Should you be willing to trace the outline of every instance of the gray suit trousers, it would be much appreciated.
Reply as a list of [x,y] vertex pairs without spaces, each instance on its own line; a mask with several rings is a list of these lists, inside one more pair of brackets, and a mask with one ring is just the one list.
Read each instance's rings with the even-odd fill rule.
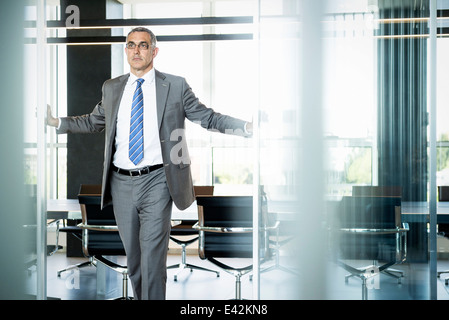
[[120,235],[126,251],[128,271],[134,294],[134,298],[140,300],[165,300],[166,292],[167,266],[166,268],[167,255],[171,225],[172,200],[168,189],[164,167],[147,174],[133,177],[113,172],[111,174],[111,189],[114,211]]

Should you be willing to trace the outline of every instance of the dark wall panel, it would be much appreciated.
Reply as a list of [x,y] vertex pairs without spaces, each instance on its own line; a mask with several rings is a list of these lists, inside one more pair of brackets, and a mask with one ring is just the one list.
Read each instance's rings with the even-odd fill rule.
[[[104,82],[111,77],[111,45],[68,45],[67,50],[67,112],[69,116],[86,114],[91,112],[95,106],[101,99],[102,94],[101,90]],[[67,198],[77,198],[80,184],[101,184],[101,180],[103,165],[104,141],[104,133],[97,133],[93,134],[69,134],[67,140]],[[69,5],[75,5],[79,7],[80,19],[106,19],[106,1],[75,0],[77,1],[61,1],[62,18],[71,15],[65,13],[65,8]],[[71,37],[84,36],[110,36],[110,30],[75,30],[67,30],[67,35]]]

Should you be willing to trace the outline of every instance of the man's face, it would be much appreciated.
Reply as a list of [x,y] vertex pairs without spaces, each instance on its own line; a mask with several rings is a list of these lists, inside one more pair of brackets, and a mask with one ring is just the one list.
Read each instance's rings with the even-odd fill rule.
[[[158,48],[151,49],[151,42],[150,35],[146,32],[134,32],[129,35],[127,41],[127,46],[125,50],[127,57],[128,62],[131,68],[131,72],[138,76],[142,75],[150,70],[153,66],[153,59],[157,56]],[[127,48],[131,44],[135,44],[134,48]],[[148,49],[144,49],[141,45],[146,44]]]

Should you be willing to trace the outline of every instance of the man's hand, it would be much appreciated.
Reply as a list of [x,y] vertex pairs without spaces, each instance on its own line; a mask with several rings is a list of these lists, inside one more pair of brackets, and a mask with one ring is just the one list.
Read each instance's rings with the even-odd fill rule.
[[253,132],[253,123],[251,122],[247,122],[246,124],[246,128],[245,126],[247,132],[250,134],[254,133]]
[[47,125],[55,127],[58,127],[59,125],[59,119],[52,116],[51,109],[50,105],[47,105]]

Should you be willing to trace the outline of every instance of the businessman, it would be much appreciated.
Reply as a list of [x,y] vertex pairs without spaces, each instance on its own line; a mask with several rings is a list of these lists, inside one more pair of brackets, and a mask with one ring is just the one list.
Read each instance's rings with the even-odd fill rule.
[[194,194],[188,153],[185,134],[185,119],[198,123],[206,129],[225,133],[241,135],[250,135],[252,131],[252,123],[217,113],[203,105],[194,94],[184,78],[159,72],[152,66],[158,53],[155,35],[148,29],[140,27],[131,30],[127,37],[125,50],[130,68],[130,73],[105,81],[102,90],[102,98],[90,114],[59,118],[53,118],[49,107],[47,111],[47,125],[57,127],[57,133],[76,133],[105,132],[104,164],[102,182],[102,206],[112,202],[119,231],[127,256],[127,264],[135,299],[166,299],[166,263],[170,230],[170,221],[173,201],[181,211],[190,206],[194,200]]

